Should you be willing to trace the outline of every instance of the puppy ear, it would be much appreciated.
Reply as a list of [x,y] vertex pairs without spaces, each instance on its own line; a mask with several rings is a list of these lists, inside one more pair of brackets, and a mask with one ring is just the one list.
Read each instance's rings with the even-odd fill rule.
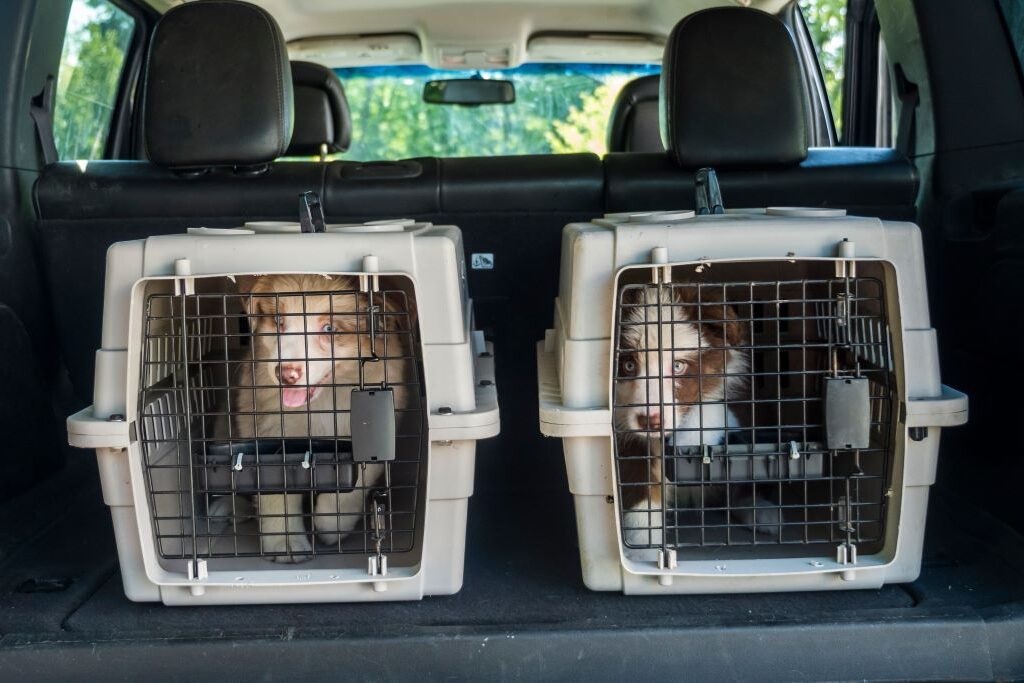
[[[380,281],[381,289],[389,292],[384,303],[385,311],[390,314],[385,316],[385,329],[392,332],[401,331],[411,331],[416,329],[418,318],[417,306],[414,294],[408,291],[405,283],[397,279],[382,277]],[[402,296],[396,292],[403,292],[406,296]],[[382,299],[376,299],[379,303]]]
[[619,299],[622,305],[633,306],[643,303],[644,291],[642,287],[631,287],[627,288],[623,287],[620,291],[620,295]]
[[268,311],[268,301],[266,297],[251,295],[266,291],[265,278],[260,276],[247,275],[235,276],[239,295],[238,299],[243,310],[249,321],[250,330],[255,330],[262,319]]
[[657,319],[654,307],[656,299],[651,297],[652,293],[649,289],[642,287],[623,285],[619,292],[617,300],[615,314],[617,318],[616,323],[623,335],[639,334],[637,326],[648,321],[648,315],[652,321]]
[[718,303],[710,303],[701,305],[701,312],[703,323],[702,327],[711,339],[713,345],[727,347],[745,345],[747,338],[747,324],[739,320],[732,306]]
[[250,308],[251,298],[247,295],[252,293],[258,280],[258,276],[248,275],[240,275],[235,277],[238,292],[240,296],[238,297],[242,307],[247,315],[251,314]]
[[[746,344],[748,336],[748,327],[746,322],[739,320],[733,307],[725,303],[725,298],[720,288],[716,287],[704,287],[699,291],[701,328],[710,338],[713,346],[737,346]],[[696,288],[686,288],[682,298],[688,303],[696,303],[698,296]]]

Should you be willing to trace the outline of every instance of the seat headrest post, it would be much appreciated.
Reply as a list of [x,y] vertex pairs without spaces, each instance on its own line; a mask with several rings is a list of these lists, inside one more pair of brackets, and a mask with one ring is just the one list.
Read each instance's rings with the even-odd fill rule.
[[659,116],[663,143],[676,163],[683,167],[752,167],[796,164],[806,159],[809,133],[808,104],[797,49],[789,29],[781,20],[760,10],[736,7],[720,7],[697,12],[682,19],[670,33],[663,59]]
[[263,8],[234,0],[205,0],[172,7],[158,22],[150,44],[143,98],[143,135],[148,159],[159,165],[174,168],[193,168],[227,166],[259,166],[282,155],[291,139],[293,122],[293,95],[291,75],[284,39],[274,19]]

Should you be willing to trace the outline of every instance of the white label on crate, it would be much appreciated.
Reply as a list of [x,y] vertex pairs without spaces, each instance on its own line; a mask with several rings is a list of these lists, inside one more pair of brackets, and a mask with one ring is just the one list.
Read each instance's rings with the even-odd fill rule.
[[494,257],[493,253],[473,253],[471,256],[471,268],[474,270],[494,270]]

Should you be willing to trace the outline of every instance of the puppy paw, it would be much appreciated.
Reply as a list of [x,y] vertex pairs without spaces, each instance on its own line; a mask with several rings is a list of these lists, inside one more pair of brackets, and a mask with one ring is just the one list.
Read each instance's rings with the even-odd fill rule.
[[212,498],[208,503],[207,515],[210,519],[224,524],[239,523],[252,518],[255,514],[254,506],[248,498],[241,496],[224,495]]
[[662,515],[660,510],[652,509],[650,502],[645,501],[638,504],[624,514],[623,519],[623,529],[625,541],[628,546],[635,548],[647,546],[660,546],[662,542]]
[[777,504],[763,497],[744,496],[736,501],[736,505],[742,509],[736,510],[732,513],[736,519],[758,534],[777,538],[782,528],[782,517],[780,508]]
[[308,537],[304,534],[293,534],[286,535],[274,535],[266,536],[261,539],[261,549],[269,561],[280,563],[300,563],[312,559],[312,545]]
[[352,533],[364,516],[364,503],[362,494],[354,492],[345,494],[322,494],[317,497],[315,504],[313,524],[318,538],[321,542],[329,546],[335,546],[343,539]]

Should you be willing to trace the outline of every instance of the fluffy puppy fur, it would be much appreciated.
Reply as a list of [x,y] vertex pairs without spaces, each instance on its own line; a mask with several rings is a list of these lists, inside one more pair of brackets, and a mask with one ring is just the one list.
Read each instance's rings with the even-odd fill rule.
[[[233,438],[299,437],[343,437],[351,435],[349,416],[351,391],[358,386],[360,357],[370,356],[370,340],[367,315],[367,294],[357,294],[357,281],[350,277],[307,275],[273,275],[239,278],[239,294],[246,313],[249,317],[252,336],[245,362],[238,363],[230,392],[232,434]],[[262,494],[254,497],[263,552],[277,554],[269,559],[280,562],[301,562],[313,547],[303,520],[304,494]],[[365,511],[366,493],[384,474],[384,464],[369,464],[359,473],[355,490],[348,493],[323,493],[316,496],[313,513],[315,531],[323,543],[334,544],[356,527]],[[387,359],[364,363],[364,383],[369,385],[382,383],[386,375],[389,384],[402,384],[408,375],[407,359],[410,353],[407,334],[400,334],[399,316],[385,315],[377,318],[376,353],[385,359],[385,332]],[[394,386],[396,409],[407,403],[404,386]],[[397,312],[392,298],[387,299],[385,312]]]
[[[748,386],[749,352],[738,348],[750,344],[748,324],[738,320],[735,312],[712,287],[703,290],[698,304],[696,287],[649,288],[628,289],[623,296],[616,375],[614,419],[618,441],[620,480],[623,484],[622,501],[626,542],[632,546],[660,545],[662,520],[662,457],[666,442],[673,447],[723,444],[727,429],[742,426],[727,401],[740,397]],[[700,486],[672,486],[669,509],[698,508],[701,504]],[[732,499],[733,507],[749,507],[732,512],[743,524],[754,526],[754,506],[772,506],[771,502],[740,496]],[[778,509],[757,510],[757,531],[777,534]],[[704,504],[715,505],[715,499],[724,497],[724,486],[704,487]]]

